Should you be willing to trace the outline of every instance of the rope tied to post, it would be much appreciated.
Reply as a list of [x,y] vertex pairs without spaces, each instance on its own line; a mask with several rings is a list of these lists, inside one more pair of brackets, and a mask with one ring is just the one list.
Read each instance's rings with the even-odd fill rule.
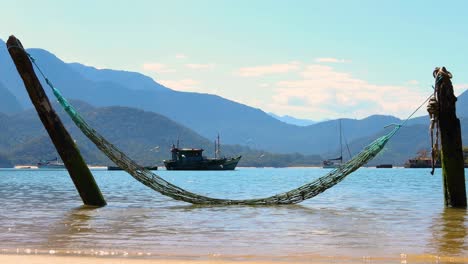
[[[432,169],[430,173],[431,173],[432,176],[434,173],[435,168],[435,164],[437,161],[439,157],[439,127],[438,123],[439,109],[439,103],[436,97],[437,97],[435,93],[428,101],[427,110],[429,114],[430,118],[430,124],[429,128],[431,137],[431,165]],[[434,136],[434,129],[435,131],[435,139]]]

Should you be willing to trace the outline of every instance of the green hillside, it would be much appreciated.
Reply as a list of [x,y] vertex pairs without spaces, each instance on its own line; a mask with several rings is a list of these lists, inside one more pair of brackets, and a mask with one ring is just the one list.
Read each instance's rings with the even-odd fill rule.
[[0,82],[0,112],[5,113],[16,113],[22,110],[22,108],[16,97],[5,87],[1,81]]
[[9,168],[13,166],[13,164],[8,159],[5,155],[0,153],[0,168]]

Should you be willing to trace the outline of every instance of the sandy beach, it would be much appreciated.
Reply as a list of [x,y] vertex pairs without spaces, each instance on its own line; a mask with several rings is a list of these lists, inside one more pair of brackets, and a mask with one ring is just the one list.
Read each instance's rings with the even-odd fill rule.
[[285,259],[281,259],[259,260],[254,258],[250,259],[237,260],[233,260],[221,258],[205,259],[201,259],[153,258],[133,258],[111,257],[68,256],[32,255],[4,255],[0,254],[0,263],[5,264],[58,264],[80,264],[85,263],[90,264],[146,264],[150,263],[155,264],[223,264],[239,263],[260,264],[275,264],[298,263],[312,263],[316,264],[335,263],[347,263],[351,264],[364,263],[451,263],[468,263],[468,258],[464,257],[441,257],[430,255],[425,255],[403,256],[393,258],[365,257],[360,258],[334,257],[310,257],[306,258],[300,257],[299,258],[292,256]]
[[[168,258],[158,259],[118,258],[89,257],[67,256],[32,255],[0,255],[0,263],[4,264],[8,264],[12,263],[17,264],[48,264],[52,263],[57,264],[80,264],[84,263],[101,264],[146,264],[150,263],[155,264],[218,264],[243,263],[262,264],[268,264],[272,263],[279,264],[295,262],[296,263],[338,263],[331,261],[319,261],[321,260],[313,261],[279,261],[273,260],[269,261],[247,260],[242,261],[237,260],[215,259],[200,260],[194,259],[166,259]],[[345,261],[345,263],[359,263],[354,261]]]

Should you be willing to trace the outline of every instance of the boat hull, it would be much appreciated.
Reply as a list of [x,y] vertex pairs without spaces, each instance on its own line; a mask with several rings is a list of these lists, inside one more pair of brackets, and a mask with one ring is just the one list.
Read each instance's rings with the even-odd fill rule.
[[221,159],[205,159],[200,161],[192,162],[183,162],[171,160],[163,162],[167,170],[234,170],[242,156],[238,156],[240,157],[225,159],[227,158]]
[[[123,171],[124,169],[117,166],[109,166],[108,165],[107,170],[112,171]],[[147,166],[143,168],[146,168],[144,169],[151,170],[158,170],[158,167],[156,166]]]
[[[427,158],[418,158],[414,159],[409,159],[404,165],[405,168],[432,168],[432,163],[431,159]],[[435,168],[441,168],[441,164],[438,160],[435,164]]]
[[328,169],[326,168],[330,169],[339,168],[340,166],[340,164],[333,164],[329,165],[323,165],[322,168]]
[[393,165],[391,164],[380,164],[375,167],[377,168],[393,168]]

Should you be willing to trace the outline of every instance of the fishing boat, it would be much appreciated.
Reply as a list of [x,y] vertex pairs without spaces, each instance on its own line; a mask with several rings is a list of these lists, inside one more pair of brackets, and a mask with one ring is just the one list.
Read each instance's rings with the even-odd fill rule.
[[[432,160],[430,156],[429,151],[426,149],[422,149],[417,152],[417,156],[409,159],[405,162],[404,167],[407,168],[432,168]],[[437,159],[435,163],[435,168],[441,168],[441,166],[440,159]]]
[[[405,168],[431,168],[432,166],[432,160],[429,158],[411,158],[413,159],[408,159],[406,163],[404,165]],[[439,160],[437,160],[435,164],[435,168],[441,168],[441,165]]]
[[[339,132],[340,152],[340,156],[336,158],[329,159],[322,161],[322,167],[325,168],[338,168],[342,165],[343,161],[343,146],[342,142],[343,136],[342,129],[341,118],[339,121]],[[349,155],[351,157],[350,149],[349,148],[347,144],[346,144]]]
[[173,145],[171,151],[172,156],[171,160],[163,160],[164,164],[167,170],[234,170],[238,163],[241,158],[241,156],[227,158],[225,157],[220,157],[220,147],[219,134],[218,139],[215,143],[215,158],[206,158],[203,154],[204,149],[198,148],[179,148],[178,144],[177,142],[177,146]]
[[[431,159],[429,151],[426,149],[422,149],[417,152],[417,156],[409,159],[405,162],[404,167],[407,168],[432,168],[432,159]],[[468,147],[464,147],[463,150],[463,156],[465,161],[464,163],[464,167],[468,169]],[[440,168],[442,167],[441,163],[440,156],[439,156],[434,165],[435,168]]]
[[41,161],[37,163],[37,167],[41,169],[65,169],[65,167],[64,163],[58,161],[58,160],[57,156],[56,158],[49,160],[41,160]]

